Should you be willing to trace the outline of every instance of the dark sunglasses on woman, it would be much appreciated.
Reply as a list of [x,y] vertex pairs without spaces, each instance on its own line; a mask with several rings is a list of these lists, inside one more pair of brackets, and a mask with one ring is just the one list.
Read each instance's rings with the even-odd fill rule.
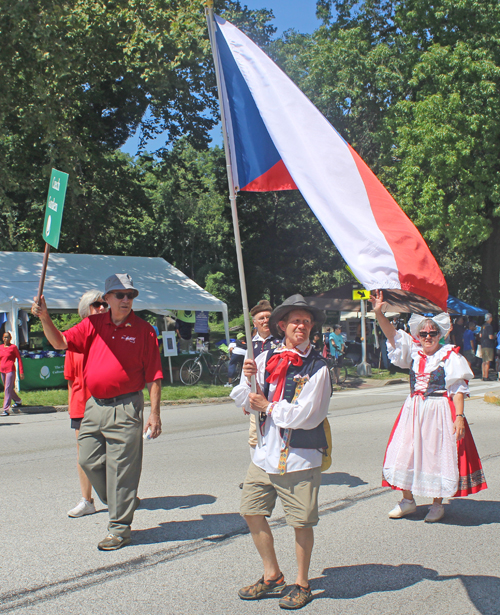
[[439,334],[439,332],[435,331],[423,331],[419,332],[419,337],[423,339],[424,339],[429,336],[432,338],[434,338],[438,336]]
[[91,305],[93,308],[98,309],[101,307],[108,308],[108,303],[103,301],[96,301],[91,304]]

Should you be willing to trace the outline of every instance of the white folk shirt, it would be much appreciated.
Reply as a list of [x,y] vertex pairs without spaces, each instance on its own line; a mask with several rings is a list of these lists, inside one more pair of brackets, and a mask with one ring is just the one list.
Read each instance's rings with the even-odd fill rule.
[[[326,364],[314,374],[305,385],[298,398],[295,402],[291,403],[283,399],[274,404],[271,416],[268,416],[265,422],[261,445],[257,444],[252,462],[269,474],[279,474],[278,463],[283,442],[281,437],[280,428],[305,429],[314,429],[327,417],[331,392],[330,376]],[[315,449],[306,449],[290,447],[286,468],[287,473],[321,466],[322,460],[322,452]],[[250,413],[249,396],[251,390],[250,385],[244,377],[241,383],[231,390],[230,395],[237,405]],[[262,390],[265,382],[265,369],[268,352],[264,352],[256,358],[257,372],[256,379]],[[307,357],[312,350],[308,340],[291,351],[302,357]],[[276,388],[276,384],[270,383],[268,399],[272,399]],[[282,347],[274,351],[278,353],[291,349]]]
[[[442,364],[445,372],[446,390],[450,396],[460,393],[469,396],[468,380],[475,378],[465,358],[461,355],[451,351],[454,345],[444,345],[439,347],[433,355],[426,356],[424,374],[428,376]],[[418,375],[422,349],[421,344],[404,331],[398,330],[394,339],[394,347],[387,340],[388,357],[391,362],[399,367],[407,369],[412,367],[413,371]],[[415,391],[426,391],[428,378],[416,378]],[[448,354],[449,356],[446,361],[442,362]]]

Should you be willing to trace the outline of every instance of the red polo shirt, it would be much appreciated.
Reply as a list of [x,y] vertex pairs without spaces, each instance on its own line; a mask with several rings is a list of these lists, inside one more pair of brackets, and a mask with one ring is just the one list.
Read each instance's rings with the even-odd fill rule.
[[163,377],[157,338],[153,326],[136,316],[133,311],[119,327],[112,322],[110,312],[90,316],[64,333],[70,351],[81,353],[84,357],[83,362],[85,383],[93,396],[97,398],[109,398],[142,390],[147,384]]
[[69,401],[69,415],[71,419],[78,419],[83,418],[87,401],[91,395],[85,384],[83,373],[83,354],[74,353],[68,350],[65,357],[64,372],[65,379],[72,382],[71,393],[71,397]]

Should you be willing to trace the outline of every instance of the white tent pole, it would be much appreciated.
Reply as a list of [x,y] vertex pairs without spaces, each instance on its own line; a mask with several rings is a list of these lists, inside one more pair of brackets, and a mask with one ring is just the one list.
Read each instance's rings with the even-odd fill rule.
[[226,342],[228,346],[230,341],[228,314],[227,305],[223,304],[222,314],[223,314],[224,329],[226,338],[227,341]]
[[[11,305],[10,319],[12,339],[12,343],[19,347],[19,341],[17,321],[18,321],[18,307],[15,299],[13,297]],[[19,366],[16,370],[15,382],[15,386],[19,391]]]
[[[214,61],[222,126],[224,146],[230,198],[238,268],[242,300],[245,329],[247,344],[247,357],[254,359],[253,348],[251,341],[251,330],[243,261],[236,203],[236,194],[231,162],[222,95],[217,46],[216,44],[215,27],[213,12],[213,0],[206,0],[206,13],[208,30]],[[255,392],[256,388],[255,378],[252,378],[252,391]]]

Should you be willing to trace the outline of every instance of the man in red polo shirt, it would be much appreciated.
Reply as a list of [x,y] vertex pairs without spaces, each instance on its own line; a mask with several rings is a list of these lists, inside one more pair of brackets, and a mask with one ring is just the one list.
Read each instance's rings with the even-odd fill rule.
[[144,387],[148,386],[151,402],[151,412],[143,431],[151,430],[151,438],[157,438],[161,432],[160,407],[162,370],[156,334],[149,324],[135,315],[132,309],[133,300],[139,293],[128,274],[115,274],[106,279],[104,297],[110,308],[109,312],[90,316],[64,333],[57,329],[50,318],[43,295],[40,306],[33,304],[32,313],[40,318],[47,340],[55,349],[67,349],[84,355],[84,380],[92,396],[87,403],[79,435],[79,463],[87,475],[99,497],[108,507],[109,515],[108,536],[97,545],[100,550],[116,550],[129,543],[133,516],[139,502],[137,491],[142,467]]

